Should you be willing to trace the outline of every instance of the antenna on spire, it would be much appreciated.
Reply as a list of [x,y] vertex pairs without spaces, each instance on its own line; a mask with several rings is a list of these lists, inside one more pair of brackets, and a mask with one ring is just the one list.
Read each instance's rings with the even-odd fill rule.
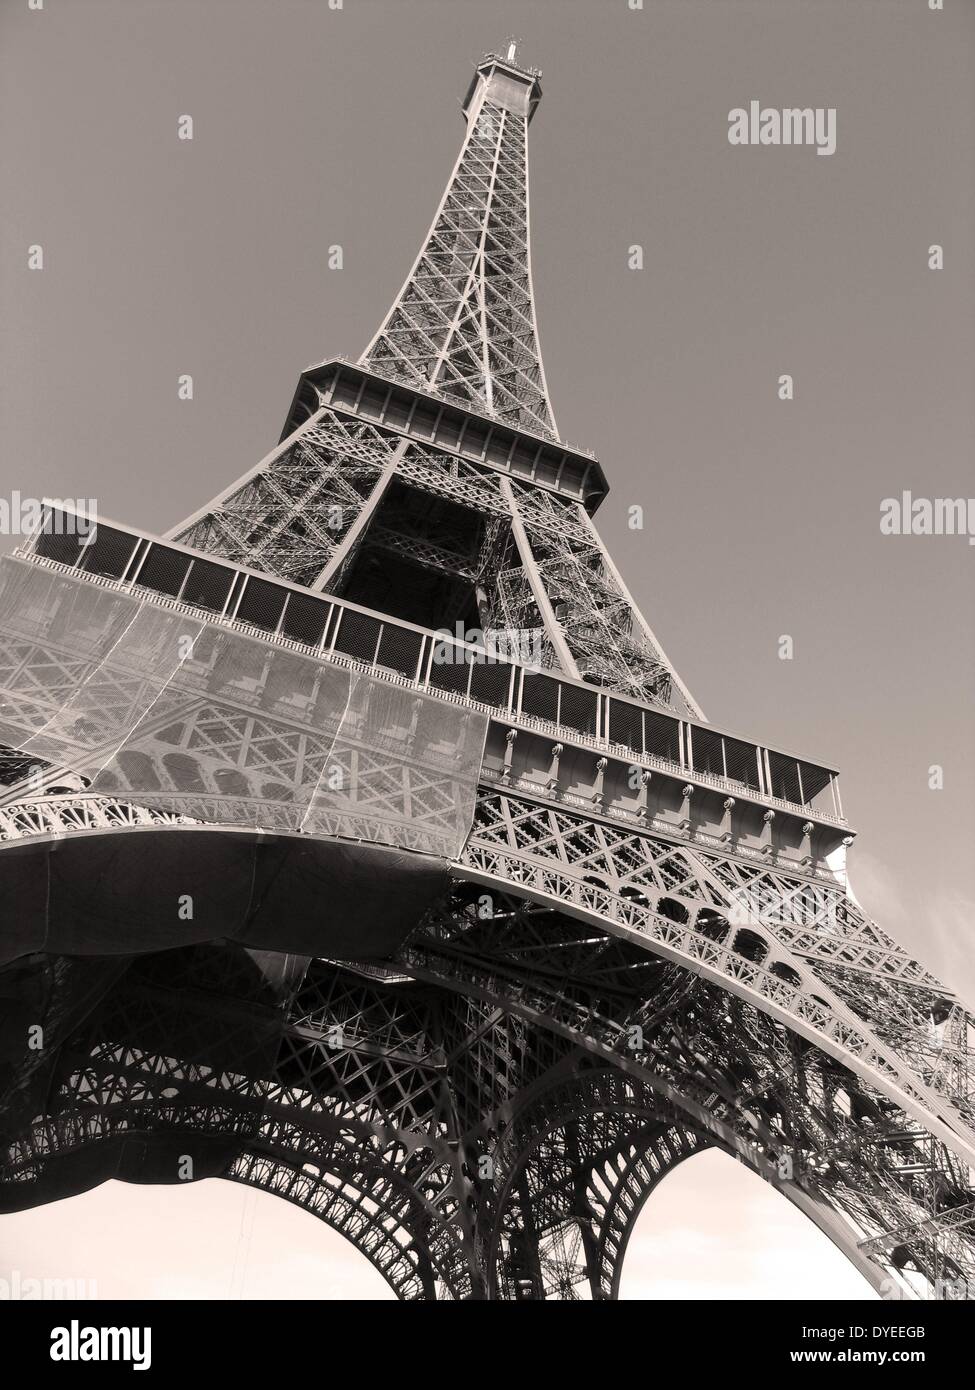
[[514,34],[509,33],[506,37],[501,51],[505,56],[505,61],[515,64],[520,67],[522,65],[517,63],[517,50],[522,45],[522,41],[520,37]]

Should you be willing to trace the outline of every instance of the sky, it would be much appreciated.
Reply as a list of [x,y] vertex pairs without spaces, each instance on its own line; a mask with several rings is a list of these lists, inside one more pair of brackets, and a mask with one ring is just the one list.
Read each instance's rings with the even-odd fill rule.
[[[534,283],[547,380],[563,438],[598,452],[612,489],[596,521],[637,601],[705,712],[720,725],[840,767],[844,809],[860,837],[850,853],[851,883],[867,910],[959,991],[975,998],[972,883],[975,641],[971,621],[975,551],[962,536],[882,536],[881,503],[890,496],[967,497],[972,488],[975,357],[973,191],[975,4],[898,0],[648,0],[638,12],[620,0],[343,0],[125,0],[0,0],[0,185],[8,192],[0,225],[0,493],[94,498],[101,515],[162,533],[257,461],[276,442],[300,369],[331,355],[359,356],[398,289],[434,212],[463,132],[459,106],[478,56],[517,35],[522,59],[541,68],[544,96],[530,133]],[[208,1182],[191,1190],[106,1188],[48,1209],[0,1220],[0,1261],[29,1271],[77,1241],[105,1289],[189,1286],[217,1297],[234,1274],[236,1229],[253,1223],[246,1286],[260,1292],[374,1275],[287,1204]],[[867,1288],[808,1222],[728,1160],[705,1154],[669,1178],[641,1218],[623,1282],[628,1296],[750,1288],[752,1297],[780,1295],[786,1267],[829,1297],[844,1278]],[[729,145],[728,111],[760,104],[836,108],[836,151]],[[119,1244],[135,1228],[153,1232],[145,1258]],[[27,271],[27,246],[44,245],[44,271]],[[177,399],[177,377],[193,374],[193,402]],[[194,140],[176,140],[181,115],[193,115]],[[794,400],[777,397],[782,373],[794,377]],[[929,269],[930,245],[944,246],[944,269]],[[626,526],[632,505],[644,507],[643,531]],[[332,244],[343,246],[343,270],[327,269]],[[643,270],[628,269],[631,246],[643,247]],[[779,659],[781,636],[793,637],[793,660]],[[196,1251],[201,1220],[214,1238]]]
[[[295,1206],[257,1190],[215,1179],[178,1187],[130,1186],[111,1181],[85,1194],[29,1211],[0,1217],[0,1279],[48,1277],[83,1281],[88,1296],[106,1299],[384,1300],[395,1297],[378,1272],[343,1238]],[[877,1299],[867,1282],[808,1220],[762,1180],[722,1153],[708,1151],[688,1159],[663,1181],[639,1217],[623,1267],[621,1300]]]

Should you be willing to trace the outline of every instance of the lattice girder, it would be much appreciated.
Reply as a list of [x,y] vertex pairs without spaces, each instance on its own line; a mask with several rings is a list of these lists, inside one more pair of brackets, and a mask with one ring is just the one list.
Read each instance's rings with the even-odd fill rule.
[[[877,1247],[884,1232],[918,1228],[926,1231],[927,1247],[899,1242],[899,1260],[907,1244],[917,1273],[936,1283],[936,1269],[969,1278],[975,1267],[975,1247],[954,1209],[970,1200],[968,1168],[876,1088],[860,1083],[853,1072],[741,1002],[681,971],[671,991],[656,985],[648,998],[641,993],[640,976],[629,1000],[599,981],[582,958],[568,969],[563,947],[544,952],[545,938],[557,942],[570,927],[557,915],[547,931],[532,922],[546,911],[508,898],[495,919],[484,921],[470,906],[470,894],[462,893],[448,914],[430,922],[405,949],[403,963],[422,978],[478,994],[536,1025],[555,1028],[641,1078],[698,1129],[750,1163],[818,1222],[878,1287],[897,1275],[898,1262],[867,1260],[859,1245],[873,1257],[893,1251]],[[600,958],[606,949],[588,933],[579,937],[580,946]],[[822,1217],[831,1209],[842,1219],[838,1227]]]
[[[887,1277],[938,1291],[940,1279],[975,1279],[973,1020],[953,994],[860,910],[832,865],[797,856],[795,873],[776,862],[775,847],[646,816],[551,784],[515,792],[506,773],[485,762],[471,829],[477,765],[442,730],[451,715],[484,738],[484,708],[419,692],[401,653],[375,680],[342,655],[289,687],[285,664],[306,658],[237,632],[229,609],[211,622],[165,587],[144,603],[154,624],[168,607],[202,639],[161,683],[136,655],[106,667],[95,637],[85,658],[61,609],[9,627],[0,645],[0,685],[10,742],[62,725],[78,780],[95,773],[94,793],[60,796],[9,787],[0,806],[2,853],[50,852],[62,838],[176,844],[184,832],[275,833],[289,845],[338,840],[351,855],[364,841],[437,860],[437,893],[451,867],[452,889],[393,956],[354,964],[220,945],[178,948],[136,961],[98,956],[17,961],[8,976],[43,1012],[48,1055],[7,1059],[0,1127],[0,1200],[10,1209],[62,1194],[99,1167],[168,1182],[173,1145],[188,1146],[202,1170],[278,1194],[329,1222],[371,1259],[400,1298],[616,1298],[627,1239],[642,1202],[673,1165],[710,1144],[742,1160],[805,1211],[879,1288]],[[456,615],[540,639],[540,664],[689,717],[686,737],[696,741],[703,716],[632,599],[590,519],[606,488],[598,463],[559,442],[539,349],[530,266],[526,133],[541,89],[511,53],[479,63],[464,109],[468,127],[456,165],[416,264],[358,366],[330,361],[304,374],[282,443],[170,535],[254,573],[227,580],[226,605],[261,592],[260,575],[345,598],[377,556],[439,612],[416,628],[451,626]],[[89,594],[122,612],[154,547],[143,537],[128,554],[133,574],[93,569]],[[328,624],[374,622],[352,599],[330,607]],[[384,728],[367,730],[369,706],[389,698]],[[22,778],[29,753],[6,747],[4,763]],[[393,613],[376,643],[404,640]],[[319,798],[326,769],[338,778],[336,799]],[[320,800],[312,834],[303,811]]]
[[[480,799],[478,820],[460,863],[465,876],[514,890],[645,940],[652,950],[692,968],[777,1017],[893,1095],[944,1141],[970,1160],[975,1148],[968,1093],[951,1088],[946,1069],[927,1075],[914,1073],[915,1050],[893,1047],[873,1034],[870,1024],[841,999],[821,976],[809,974],[817,962],[795,956],[768,923],[753,919],[708,869],[707,859],[696,850],[633,832],[619,832],[626,840],[637,840],[654,861],[638,879],[627,873],[628,894],[621,893],[618,875],[592,872],[592,861],[579,863],[579,844],[598,840],[599,828],[575,814],[496,793]],[[742,934],[761,953],[758,962],[741,953]]]
[[490,65],[482,65],[467,113],[468,131],[438,212],[411,273],[361,361],[390,377],[467,403],[495,417],[555,437],[555,424],[547,396],[536,331],[530,268],[527,169],[527,131],[534,81],[508,64],[509,89],[520,85],[519,97],[510,90],[500,98]]

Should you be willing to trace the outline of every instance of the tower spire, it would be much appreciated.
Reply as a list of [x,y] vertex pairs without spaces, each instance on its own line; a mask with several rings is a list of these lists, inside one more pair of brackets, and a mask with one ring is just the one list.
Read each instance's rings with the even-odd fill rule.
[[463,105],[467,129],[461,150],[428,234],[403,287],[359,362],[395,379],[457,401],[498,420],[555,438],[557,430],[547,391],[538,338],[530,267],[527,129],[541,96],[540,73],[515,62],[517,40],[509,41],[505,57],[491,52],[479,62]]

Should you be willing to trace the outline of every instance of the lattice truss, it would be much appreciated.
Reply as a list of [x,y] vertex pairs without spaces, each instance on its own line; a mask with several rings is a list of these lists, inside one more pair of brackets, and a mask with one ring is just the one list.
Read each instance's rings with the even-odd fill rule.
[[[557,665],[556,657],[511,530],[512,509],[495,472],[440,449],[412,442],[406,446],[396,465],[396,475],[419,491],[452,501],[481,516],[483,540],[474,565],[468,568],[468,576],[476,582],[483,627],[527,634],[528,640],[537,637],[543,666]],[[423,557],[416,547],[411,548],[403,537],[398,548],[422,564]],[[364,534],[371,540],[373,533],[371,528]]]
[[[366,544],[401,554],[416,564],[470,580],[482,596],[482,625],[538,636],[543,667],[560,664],[528,578],[528,566],[535,568],[552,606],[554,621],[583,677],[637,697],[695,713],[636,606],[618,578],[584,507],[554,493],[514,483],[514,504],[529,539],[529,554],[520,553],[511,530],[512,509],[492,471],[433,447],[400,439],[396,434],[328,410],[328,429],[302,427],[292,446],[176,537],[188,545],[299,583],[319,584],[330,592],[341,592],[342,582],[360,547]],[[399,518],[379,520],[381,493],[394,476],[417,491],[454,501],[481,519],[481,541],[475,553],[465,553],[462,543],[440,530],[435,541]],[[345,549],[342,566],[329,571],[329,561],[364,508],[367,514],[355,545]],[[322,440],[342,436],[355,455],[328,451]],[[309,530],[316,528],[316,544],[308,545]],[[293,496],[287,508],[282,498],[286,488]],[[277,495],[278,503],[268,509],[268,494]],[[302,469],[291,473],[296,456]]]
[[[753,859],[492,787],[462,814],[456,765],[465,737],[443,740],[444,707],[400,690],[379,733],[367,717],[387,696],[336,684],[327,718],[320,700],[327,662],[305,682],[297,655],[254,643],[250,665],[230,631],[204,633],[174,681],[153,677],[141,656],[102,666],[104,629],[60,618],[8,627],[0,645],[0,708],[4,731],[0,840],[12,850],[23,840],[244,824],[298,836],[328,766],[338,764],[343,790],[322,809],[315,833],[390,843],[452,859],[453,887],[388,962],[346,965],[212,943],[139,958],[27,957],[0,974],[13,1040],[44,1024],[45,1049],[0,1052],[0,1210],[52,1199],[121,1171],[140,1180],[174,1181],[173,1155],[192,1154],[197,1176],[220,1175],[281,1195],[324,1219],[362,1249],[401,1298],[613,1298],[636,1214],[676,1163],[709,1146],[741,1159],[807,1213],[876,1284],[888,1275],[929,1296],[975,1287],[973,1021],[958,999],[863,914],[843,888]],[[626,591],[581,504],[320,402],[313,416],[263,462],[179,530],[182,542],[255,570],[338,594],[366,544],[470,583],[484,625],[544,632],[544,665],[568,660],[592,683],[699,714]],[[480,89],[457,165],[413,272],[362,361],[377,373],[533,434],[555,438],[535,329],[528,250],[526,117],[490,100]],[[48,796],[24,785],[29,764],[58,770],[15,744],[55,725],[94,780],[88,793]],[[434,534],[419,509],[384,507],[394,484],[465,510]]]
[[[131,1129],[201,1131],[234,1141],[223,1175],[257,1183],[306,1206],[356,1241],[403,1297],[615,1297],[628,1232],[645,1196],[675,1162],[711,1143],[744,1160],[804,1209],[855,1262],[944,1297],[975,1277],[970,1169],[971,1019],[939,984],[838,892],[794,877],[512,797],[485,794],[458,874],[467,878],[419,927],[393,966],[371,968],[372,980],[318,962],[288,1004],[289,1027],[274,1052],[276,1080],[300,1078],[285,1094],[270,1084],[253,1019],[227,1032],[227,1006],[202,1003],[180,973],[167,983],[174,1017],[157,1028],[167,1056],[137,1043],[146,1029],[143,985],[120,1022],[99,1013],[84,1047],[114,1079],[107,1091],[90,1059],[51,1122],[14,1135],[2,1184],[44,1188],[44,1162],[58,1147],[100,1143]],[[557,1074],[572,1091],[580,1066],[599,1063],[600,1105],[582,1115],[565,1090],[539,1095]],[[203,1076],[209,1089],[189,1113],[178,1101],[185,1081]],[[321,1110],[342,1121],[342,1144],[323,1144]],[[418,1007],[410,976],[440,990]],[[83,1009],[84,997],[55,1005],[70,1024]],[[93,961],[84,987],[95,996],[106,985]],[[19,834],[45,833],[37,807]],[[203,1043],[226,1058],[224,1072],[212,1067]],[[50,798],[49,808],[82,799]]]
[[[25,962],[22,973],[45,999],[48,1046],[1,1100],[6,1123],[0,1187],[7,1210],[32,1203],[64,1179],[58,1156],[86,1150],[85,1175],[116,1173],[127,1142],[145,1156],[141,1177],[172,1181],[173,1154],[192,1157],[198,1171],[249,1183],[299,1204],[356,1243],[402,1298],[611,1298],[617,1296],[627,1240],[643,1203],[675,1164],[711,1145],[739,1158],[787,1194],[852,1256],[917,1285],[950,1289],[973,1275],[971,1194],[964,1165],[875,1088],[754,1006],[636,944],[515,894],[495,891],[487,914],[480,885],[465,885],[430,915],[401,954],[404,974],[377,967],[370,978],[330,962],[258,955],[223,944],[129,960]],[[48,1095],[46,1119],[33,1120],[40,1093]]]
[[615,570],[589,516],[582,504],[541,489],[514,482],[511,491],[530,544],[531,558],[579,672],[587,680],[651,702],[676,706],[682,713],[699,714]]
[[472,120],[446,192],[414,268],[376,336],[360,361],[387,376],[475,407],[496,418],[554,438],[555,424],[547,397],[536,330],[530,270],[527,194],[527,118],[485,99]]
[[[448,910],[424,925],[403,954],[404,963],[423,978],[475,991],[532,1022],[546,1025],[616,1061],[676,1106],[685,1127],[746,1160],[812,1216],[847,1253],[941,1296],[975,1273],[975,1214],[968,1166],[876,1085],[741,998],[675,965],[649,960],[639,947],[507,893],[493,896],[486,911],[483,893],[460,890]],[[567,1188],[578,1204],[567,1212],[586,1233],[603,1188],[587,1173],[587,1203],[579,1203],[580,1183],[564,1112],[554,1106],[551,1122],[556,1135],[536,1163],[537,1196],[543,1201],[555,1186]],[[522,1246],[522,1254],[543,1252],[556,1224],[549,1213]],[[508,1135],[512,1165],[526,1162],[526,1140]],[[631,1125],[623,1123],[618,1139],[635,1143]],[[578,1257],[578,1233],[571,1246]]]
[[205,513],[180,530],[175,540],[239,564],[307,586],[314,585],[351,529],[400,442],[398,436],[340,412],[323,407],[276,452],[228,494],[216,499]]
[[[524,526],[530,551],[521,553],[511,530],[512,508],[492,471],[433,447],[402,440],[395,434],[328,410],[329,430],[298,432],[295,444],[177,537],[186,544],[300,583],[322,585],[337,593],[358,550],[366,544],[403,555],[417,565],[467,579],[479,589],[483,626],[539,635],[543,667],[560,665],[527,573],[533,567],[550,602],[553,620],[582,676],[591,681],[690,714],[698,713],[616,572],[584,507],[555,493],[516,482],[511,487],[514,509]],[[480,544],[474,553],[466,552],[462,541],[440,530],[434,540],[399,517],[378,516],[382,493],[393,476],[417,491],[456,502],[480,519]],[[342,566],[329,572],[328,561],[363,509],[367,512],[355,545],[345,549]],[[296,501],[285,511],[267,510],[268,492],[283,492],[278,477],[286,478]],[[326,450],[321,441],[325,435],[356,438],[356,457]],[[321,534],[331,526],[329,548],[309,546],[306,538],[318,515]],[[289,474],[295,454],[301,456],[304,473]]]
[[[953,1141],[971,1132],[971,1021],[947,990],[858,910],[839,888],[694,846],[677,845],[637,830],[497,791],[483,794],[458,871],[494,889],[524,895],[634,941],[712,986],[724,1009],[746,1002],[760,1022],[824,1053],[850,1084],[875,1098],[894,1136],[883,1144],[896,1171],[865,1189],[830,1188],[830,1204],[850,1217],[869,1249],[904,1262],[927,1280],[932,1271],[964,1271],[967,1230],[960,1193],[968,1181]],[[120,729],[138,723],[141,743],[130,759],[120,752],[103,768],[101,792],[183,791],[187,796],[163,798],[172,824],[181,808],[213,823],[233,823],[259,800],[262,824],[274,799],[288,800],[265,779],[297,787],[318,780],[329,743],[291,708],[284,720],[278,695],[294,692],[294,679],[268,683],[257,706],[239,693],[228,704],[219,664],[221,637],[195,644],[178,697],[155,689],[143,663],[93,676],[91,662],[77,664],[79,635],[73,626],[57,645],[10,637],[4,676],[11,706],[45,725],[79,686],[86,692],[85,719],[75,735],[89,748],[112,750]],[[136,803],[127,816],[102,797],[54,797],[3,808],[0,825],[5,838],[145,824],[149,811]],[[547,969],[527,977],[535,1025],[560,1025],[563,996],[541,1008]],[[455,962],[437,977],[445,986],[481,989],[485,975],[466,976]],[[815,1162],[811,1137],[799,1147],[806,1174],[828,1162],[825,1130]],[[564,1224],[542,1242],[549,1251],[582,1239]],[[413,766],[412,820],[421,829],[423,796]],[[376,758],[380,796],[389,798],[389,759]],[[509,1009],[524,1003],[491,983],[491,999]],[[510,1285],[515,1290],[546,1288],[542,1274]],[[686,1078],[674,1073],[674,1095],[693,1100]],[[393,801],[378,811],[404,820],[403,803]],[[407,969],[429,969],[416,954],[403,958]],[[442,815],[450,794],[429,808],[435,817]],[[522,1261],[527,1236],[512,1238]],[[566,1288],[564,1268],[549,1290]],[[769,1074],[784,1075],[778,1053]],[[847,1130],[847,1141],[856,1148],[861,1138]]]
[[[366,423],[345,412],[324,407],[286,442],[285,447],[222,497],[215,499],[201,517],[178,529],[174,538],[195,548],[294,582],[340,594],[355,559],[365,544],[403,555],[417,566],[468,579],[476,587],[483,627],[526,633],[542,653],[541,665],[556,665],[555,654],[511,531],[511,509],[495,473],[450,453]],[[461,540],[437,531],[435,540],[399,516],[378,515],[383,496],[394,477],[418,493],[452,502],[479,519],[480,542],[472,554]]]
[[17,786],[23,782],[30,774],[33,768],[38,766],[39,760],[32,759],[20,751],[5,745],[0,745],[0,788],[4,789]]
[[747,993],[763,1006],[773,1005],[795,1026],[830,1039],[927,1113],[944,1118],[947,1127],[971,1131],[975,1117],[972,1065],[972,1020],[953,994],[865,916],[842,889],[662,839],[620,825],[588,822],[578,814],[493,791],[480,796],[473,830],[461,860],[464,868],[488,879],[517,886],[655,942],[657,949]]
[[[125,1172],[126,1145],[136,1148],[157,1181],[172,1180],[171,1160],[176,1150],[198,1165],[195,1177],[212,1173],[261,1187],[305,1207],[355,1242],[403,1298],[482,1298],[496,1281],[484,1264],[492,1246],[499,1248],[490,1179],[481,1214],[475,1175],[485,1140],[462,1129],[465,1114],[484,1119],[483,1104],[510,1111],[527,1082],[545,1078],[573,1049],[495,1008],[424,987],[388,985],[326,963],[254,956],[237,948],[215,945],[116,963],[110,976],[103,963],[35,961],[22,973],[49,1004],[43,1021],[49,1038],[38,1083],[49,1093],[47,1118],[34,1121],[33,1097],[6,1090],[2,1112],[7,1122],[0,1176],[3,1206],[11,1210],[63,1188],[63,1157],[84,1147],[89,1174]],[[10,1115],[19,1111],[20,1128],[11,1135]]]

